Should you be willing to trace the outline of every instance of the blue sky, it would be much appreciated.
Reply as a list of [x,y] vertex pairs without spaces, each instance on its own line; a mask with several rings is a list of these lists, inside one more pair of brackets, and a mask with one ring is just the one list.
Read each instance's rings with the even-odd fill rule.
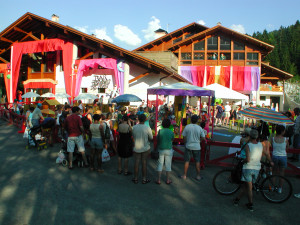
[[103,0],[49,0],[45,1],[41,0],[0,0],[1,4],[0,23],[0,32],[28,11],[45,18],[51,19],[51,14],[59,15],[61,24],[71,26],[89,34],[95,33],[98,38],[104,39],[126,49],[131,50],[136,48],[154,39],[154,30],[162,28],[171,32],[192,22],[198,22],[203,24],[208,27],[213,27],[220,21],[223,26],[234,29],[240,32],[251,34],[256,31],[271,30],[277,29],[281,26],[285,27],[290,25],[295,24],[296,20],[300,20],[300,1],[296,0],[253,0],[249,1],[243,0],[216,0],[212,1],[194,0],[146,0],[113,0],[115,1]]

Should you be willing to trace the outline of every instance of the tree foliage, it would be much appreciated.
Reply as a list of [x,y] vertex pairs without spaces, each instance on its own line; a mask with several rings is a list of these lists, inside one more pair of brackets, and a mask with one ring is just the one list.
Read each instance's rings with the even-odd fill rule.
[[253,37],[262,41],[270,44],[275,47],[273,51],[262,60],[270,62],[270,66],[271,65],[294,75],[295,79],[300,80],[300,23],[298,19],[295,24],[287,27],[283,27],[281,26],[279,30],[275,30],[268,33],[265,29],[262,33],[258,32],[253,33]]

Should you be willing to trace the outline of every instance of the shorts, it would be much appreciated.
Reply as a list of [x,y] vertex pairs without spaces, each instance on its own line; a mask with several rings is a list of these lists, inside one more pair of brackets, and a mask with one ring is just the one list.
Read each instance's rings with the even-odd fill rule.
[[230,112],[225,112],[224,115],[226,119],[228,117],[229,119],[230,115]]
[[287,157],[285,156],[274,156],[273,154],[272,160],[274,164],[274,167],[285,168],[287,168]]
[[190,150],[186,148],[184,154],[184,161],[186,162],[190,162],[191,157],[193,157],[196,162],[200,162],[200,151],[202,150]]
[[258,176],[259,172],[259,170],[251,169],[244,169],[243,168],[242,173],[241,181],[250,182],[254,183],[256,180]]
[[74,137],[68,137],[67,147],[67,151],[70,152],[74,152],[75,145],[77,145],[78,149],[79,152],[83,152],[85,151],[84,142],[82,135]]
[[134,153],[135,160],[142,160],[143,161],[147,159],[150,153],[150,149],[144,152],[139,153],[135,152]]
[[90,144],[91,148],[98,149],[103,149],[103,143],[102,138],[92,138]]

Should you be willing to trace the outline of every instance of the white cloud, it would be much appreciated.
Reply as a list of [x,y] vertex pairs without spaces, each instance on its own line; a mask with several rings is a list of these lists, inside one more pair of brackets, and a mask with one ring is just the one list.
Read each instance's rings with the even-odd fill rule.
[[201,25],[205,25],[206,24],[204,20],[200,20],[197,22]]
[[81,26],[75,26],[75,30],[76,29],[84,33],[88,33],[88,26],[79,27]]
[[112,43],[113,43],[112,37],[111,39],[107,34],[106,27],[105,27],[103,28],[92,30],[93,31],[91,32],[95,34],[97,38],[108,41]]
[[157,38],[155,35],[154,31],[160,28],[161,28],[160,22],[159,18],[158,20],[155,16],[152,16],[150,22],[149,21],[147,29],[142,30],[143,33],[145,34],[144,37],[147,41],[151,41]]
[[230,26],[231,29],[241,33],[244,34],[246,33],[244,26],[240,24],[238,25],[234,24]]
[[114,36],[121,41],[126,43],[127,45],[134,46],[138,46],[140,45],[142,41],[141,40],[138,36],[139,35],[134,34],[127,26],[124,26],[119,24],[114,26]]

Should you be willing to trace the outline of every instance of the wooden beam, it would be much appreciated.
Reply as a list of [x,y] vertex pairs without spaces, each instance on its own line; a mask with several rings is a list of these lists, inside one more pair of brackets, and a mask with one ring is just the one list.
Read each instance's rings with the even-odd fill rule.
[[46,27],[50,27],[50,26],[49,22],[47,22],[45,23]]
[[144,77],[150,74],[148,73],[150,72],[146,72],[142,74],[141,74],[134,78],[130,80],[129,79],[129,84]]
[[16,31],[27,34],[29,33],[17,27],[12,28]]
[[65,28],[64,30],[64,33],[67,34],[68,34],[68,32]]
[[279,78],[277,77],[261,77],[261,79],[266,80],[279,80]]
[[123,57],[124,57],[124,55],[122,51],[120,51],[120,56]]
[[93,55],[94,53],[95,52],[90,52],[88,53],[79,59],[81,60],[85,59]]
[[1,50],[0,55],[7,51],[11,48],[11,46],[6,49]]
[[266,73],[262,73],[264,74],[261,74],[261,77],[266,75]]
[[32,39],[36,40],[40,40],[40,39],[33,35],[32,32],[29,32],[29,33],[17,27],[14,27],[14,31],[15,30],[19,32],[23,33],[30,36]]
[[4,59],[5,58],[0,57],[0,60],[5,63],[10,63]]
[[83,42],[84,41],[86,40],[85,37],[82,36],[81,38]]
[[0,40],[3,41],[11,43],[15,43],[14,42],[6,38],[2,37],[0,37]]

